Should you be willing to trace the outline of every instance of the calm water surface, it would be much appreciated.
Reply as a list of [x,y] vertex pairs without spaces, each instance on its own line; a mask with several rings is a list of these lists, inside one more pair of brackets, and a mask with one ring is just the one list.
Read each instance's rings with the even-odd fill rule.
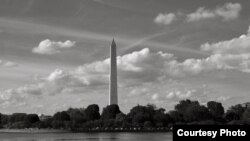
[[0,133],[0,141],[172,141],[172,134],[170,133],[40,133],[36,134],[32,133]]

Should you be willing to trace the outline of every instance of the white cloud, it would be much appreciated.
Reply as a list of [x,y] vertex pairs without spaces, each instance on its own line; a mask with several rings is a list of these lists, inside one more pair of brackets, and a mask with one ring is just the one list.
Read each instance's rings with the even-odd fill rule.
[[221,96],[216,98],[217,101],[224,102],[232,98],[229,96]]
[[0,67],[12,67],[19,66],[17,64],[11,61],[0,60]]
[[[15,99],[21,96],[34,95],[53,95],[62,93],[67,92],[74,92],[74,90],[78,90],[82,91],[86,88],[96,88],[108,85],[109,79],[109,58],[102,61],[98,61],[80,66],[75,69],[75,70],[68,72],[58,69],[52,72],[46,77],[41,78],[40,82],[36,84],[32,84],[23,86],[15,89],[10,89],[0,92],[2,96],[9,95],[9,98],[5,99],[0,97],[0,99],[8,101]],[[121,85],[126,85],[141,84],[141,82],[154,81],[158,78],[163,75],[163,68],[166,61],[174,60],[173,55],[168,53],[158,52],[153,53],[147,48],[138,51],[132,52],[132,53],[117,57],[117,66],[118,64],[119,77]]]
[[[171,54],[160,52],[152,53],[148,48],[144,48],[144,49],[127,54],[122,56],[118,56],[117,59],[117,66],[119,73],[119,77],[125,78],[128,79],[139,79],[145,81],[150,81],[154,80],[159,76],[161,76],[163,72],[162,68],[163,68],[166,61],[170,61],[175,59],[174,58],[173,54]],[[97,76],[98,80],[99,80],[100,76],[107,77],[108,79],[109,71],[109,65],[110,59],[106,59],[103,61],[98,61],[93,63],[87,64],[81,66],[77,68],[77,73],[81,75],[93,76]],[[159,69],[154,69],[157,68]]]
[[201,46],[201,49],[204,51],[208,51],[214,54],[241,54],[250,53],[250,35],[249,31],[250,29],[249,27],[248,32],[249,33],[241,35],[240,37],[234,38],[230,40],[225,41],[221,41],[217,43],[211,43],[213,44],[206,43]]
[[[123,56],[117,57],[118,63],[119,74],[119,78],[121,85],[125,86],[132,85],[139,85],[143,82],[152,82],[166,77],[168,78],[190,74],[197,74],[202,72],[215,70],[218,69],[233,69],[229,67],[230,65],[236,67],[239,63],[232,63],[233,57],[228,57],[228,59],[224,56],[214,57],[215,55],[209,58],[205,59],[189,59],[182,62],[176,61],[173,55],[165,53],[159,52],[154,53],[147,49],[143,49],[143,50],[131,53]],[[44,78],[37,84],[28,85],[14,89],[7,90],[1,93],[12,93],[14,97],[15,95],[40,95],[44,94],[53,95],[62,93],[70,90],[75,89],[96,88],[99,86],[107,85],[109,81],[109,74],[108,76],[109,68],[109,59],[105,60],[83,65],[79,67],[75,70],[70,72],[66,72],[62,70],[57,69]],[[170,93],[168,97],[172,96],[182,98],[188,98],[192,93],[188,91],[184,94],[177,91],[174,95]],[[153,99],[156,99],[154,95]]]
[[[190,74],[194,75],[203,72],[215,70],[220,69],[231,69],[248,70],[248,64],[242,64],[236,61],[241,60],[249,60],[250,56],[246,56],[245,58],[237,58],[238,56],[227,55],[216,54],[204,59],[188,59],[182,62],[178,62],[172,54],[165,53],[161,52],[152,52],[147,48],[122,56],[117,57],[117,61],[119,74],[119,78],[121,85],[125,86],[132,85],[139,85],[143,82],[151,82],[159,80],[163,78],[180,77],[185,75]],[[85,64],[70,72],[66,72],[62,70],[57,69],[42,79],[40,83],[37,84],[27,85],[26,86],[11,90],[12,93],[32,95],[50,94],[51,95],[58,94],[74,89],[82,89],[90,87],[96,87],[100,86],[107,85],[109,81],[109,59],[105,59],[104,61],[99,61],[88,64]],[[177,96],[182,96],[177,93]]]
[[32,52],[34,53],[43,54],[53,54],[61,52],[62,49],[74,47],[75,45],[75,41],[72,41],[68,40],[64,42],[58,41],[59,42],[48,40],[50,39],[46,39],[46,40],[41,41],[37,47],[33,48]]
[[202,72],[207,72],[215,70],[236,70],[244,72],[250,72],[250,55],[248,54],[235,55],[231,54],[214,54],[209,57],[202,59],[188,59],[183,62],[184,63],[179,63],[176,69],[179,73],[192,74],[198,74]]
[[155,23],[168,25],[174,22],[177,18],[175,14],[173,13],[169,13],[165,14],[162,13],[158,14],[158,15],[154,20]]
[[197,91],[193,90],[183,91],[178,90],[177,91],[173,91],[168,93],[166,96],[167,99],[186,99],[190,98],[193,94],[193,93]]
[[[24,101],[27,96],[28,95],[22,94],[23,95],[18,94],[18,89],[9,89],[3,92],[0,92],[0,105],[2,106],[9,105],[15,103],[20,103],[24,102]],[[20,87],[19,89],[21,89]]]
[[159,96],[160,95],[156,93],[154,94],[153,94],[151,98],[153,99],[151,100],[158,100]]
[[241,13],[242,8],[241,4],[237,3],[225,3],[225,4],[221,6],[217,6],[217,7],[213,9],[209,9],[205,7],[200,7],[195,11],[191,13],[187,14],[181,13],[183,12],[169,13],[164,14],[160,12],[154,20],[155,23],[160,24],[169,25],[173,23],[179,17],[183,17],[183,15],[186,16],[186,21],[189,22],[194,22],[206,19],[212,19],[219,18],[223,20],[224,21],[228,21],[236,19],[240,16],[240,11]]
[[[202,51],[208,51],[212,54],[206,58],[197,59],[191,58],[185,60],[181,62],[172,54],[161,52],[153,52],[147,48],[117,57],[117,62],[119,85],[125,88],[131,86],[139,86],[148,82],[163,81],[177,77],[184,77],[188,75],[196,75],[204,72],[208,72],[218,70],[233,70],[250,73],[250,44],[249,33],[246,34],[234,39],[211,44],[207,43],[201,46]],[[1,91],[0,100],[7,101],[10,99],[21,99],[28,95],[53,95],[62,93],[75,92],[74,90],[80,92],[88,88],[101,88],[109,83],[109,72],[110,58],[103,60],[81,65],[74,70],[67,72],[60,69],[57,69],[49,74],[48,76],[41,79],[39,83],[35,84],[27,85],[18,88]],[[175,90],[176,91],[169,92],[166,98],[189,98],[195,92],[186,90],[185,91]],[[150,99],[157,99],[160,97],[154,94]],[[131,95],[135,95],[131,91]],[[145,93],[145,90],[140,93]]]
[[194,12],[187,15],[187,21],[190,22],[198,21],[202,19],[204,19],[215,18],[216,16],[216,15],[213,11],[206,9],[204,8],[206,7],[203,7],[199,8]]
[[205,19],[221,18],[226,21],[235,19],[239,17],[239,14],[242,9],[241,5],[238,3],[227,3],[222,6],[220,6],[212,10],[210,9],[206,9],[205,7],[201,7],[199,8],[194,12],[187,15],[187,21],[189,22],[193,22]]
[[208,58],[212,61],[216,63],[221,67],[229,69],[236,69],[245,72],[250,72],[250,37],[249,30],[248,28],[248,33],[246,34],[241,35],[240,37],[225,41],[220,41],[220,42],[209,44],[211,43],[206,43],[200,46],[203,51],[207,51],[211,53],[211,56]]
[[221,17],[225,20],[230,20],[238,18],[239,14],[242,9],[241,4],[237,3],[227,3],[221,7],[218,7],[215,11],[216,14]]

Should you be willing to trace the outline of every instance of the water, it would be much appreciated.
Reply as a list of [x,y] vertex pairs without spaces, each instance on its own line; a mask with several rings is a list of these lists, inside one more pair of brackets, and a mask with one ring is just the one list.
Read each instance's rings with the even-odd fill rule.
[[0,133],[0,141],[172,141],[172,134],[170,133],[35,133],[37,134],[31,133]]

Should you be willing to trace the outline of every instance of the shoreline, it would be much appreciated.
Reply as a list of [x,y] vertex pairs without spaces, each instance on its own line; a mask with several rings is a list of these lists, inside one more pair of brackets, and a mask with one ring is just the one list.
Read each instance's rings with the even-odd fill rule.
[[63,130],[51,129],[0,129],[0,134],[3,133],[61,133],[72,132],[68,130]]
[[145,129],[135,130],[106,130],[102,129],[94,130],[88,129],[90,130],[84,129],[73,130],[57,129],[35,129],[32,128],[28,129],[0,129],[0,134],[3,133],[119,133],[117,132],[126,133],[158,133],[164,132],[168,133],[172,131],[170,130],[149,130]]

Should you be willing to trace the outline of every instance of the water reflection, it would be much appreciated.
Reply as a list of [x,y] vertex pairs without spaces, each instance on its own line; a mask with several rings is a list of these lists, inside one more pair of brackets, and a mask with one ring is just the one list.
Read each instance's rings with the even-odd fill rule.
[[14,133],[0,133],[0,141],[172,141],[172,137],[171,133],[51,133],[43,134],[21,133],[16,134]]

